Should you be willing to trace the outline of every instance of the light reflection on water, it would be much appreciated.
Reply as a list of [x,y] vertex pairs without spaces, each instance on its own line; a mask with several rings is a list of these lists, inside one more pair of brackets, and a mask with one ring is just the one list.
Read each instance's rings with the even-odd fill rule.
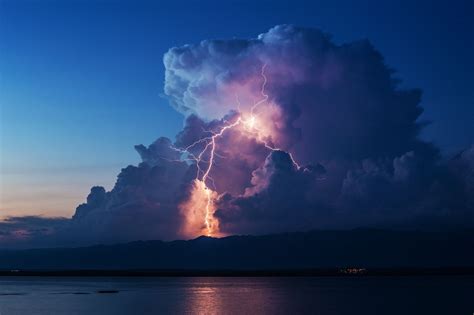
[[[334,314],[471,314],[474,310],[474,277],[449,277],[372,277],[352,278],[348,277],[256,278],[183,277],[169,278],[53,278],[35,277],[27,278],[0,277],[0,315],[30,314],[34,315],[59,314],[118,315],[127,314]],[[118,290],[118,293],[97,293],[104,290],[109,291]]]
[[203,314],[222,314],[237,313],[257,314],[268,313],[273,314],[278,312],[274,307],[275,303],[272,303],[272,298],[275,294],[273,286],[269,283],[266,284],[262,279],[222,278],[218,281],[213,278],[208,279],[204,278],[194,278],[189,281],[189,286],[186,290],[183,311],[185,312]]

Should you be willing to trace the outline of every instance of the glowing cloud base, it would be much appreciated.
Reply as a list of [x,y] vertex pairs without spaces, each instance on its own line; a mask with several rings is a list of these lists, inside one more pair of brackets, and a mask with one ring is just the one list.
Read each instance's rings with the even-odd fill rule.
[[[184,236],[192,237],[204,234],[208,236],[221,236],[219,229],[219,221],[214,215],[216,208],[215,201],[219,198],[219,194],[210,188],[210,184],[214,181],[210,174],[215,163],[216,151],[219,139],[230,129],[236,129],[255,139],[259,142],[265,145],[268,150],[273,151],[281,150],[272,144],[271,137],[271,128],[268,128],[269,123],[265,121],[264,116],[257,111],[266,105],[271,106],[268,102],[269,97],[265,92],[267,81],[265,73],[266,64],[261,67],[261,76],[263,81],[260,92],[262,98],[253,104],[248,112],[241,112],[242,105],[239,100],[238,95],[236,97],[238,108],[237,115],[230,121],[225,121],[225,125],[221,127],[218,131],[209,131],[212,135],[201,139],[184,148],[173,148],[187,156],[191,161],[195,162],[197,169],[197,173],[190,192],[190,197],[185,202],[181,203],[180,208],[182,214],[186,219],[181,231]],[[191,150],[199,145],[204,145],[203,149],[197,154],[192,154]],[[299,170],[300,167],[291,154],[289,154],[294,164]],[[204,159],[207,155],[208,159]]]

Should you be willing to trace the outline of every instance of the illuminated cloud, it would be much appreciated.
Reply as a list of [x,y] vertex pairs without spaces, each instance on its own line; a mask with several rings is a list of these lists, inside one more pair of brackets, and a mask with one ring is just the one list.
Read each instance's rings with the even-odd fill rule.
[[[109,193],[100,187],[93,187],[86,203],[78,207],[74,216],[57,235],[67,244],[127,241],[139,239],[163,239],[190,238],[206,233],[205,208],[211,197],[209,222],[214,226],[215,235],[250,233],[255,234],[323,228],[348,228],[362,226],[407,227],[474,226],[474,146],[450,160],[443,160],[436,147],[419,139],[418,135],[423,126],[419,121],[421,92],[417,89],[409,90],[401,89],[390,68],[386,66],[380,53],[366,40],[338,45],[326,34],[318,30],[281,24],[252,40],[207,40],[198,44],[172,48],[163,56],[166,73],[164,90],[173,107],[185,115],[185,125],[174,141],[162,137],[148,147],[141,145],[135,147],[142,159],[138,166],[128,166],[122,170],[113,189]],[[212,169],[208,167],[211,156],[209,143],[216,134]],[[208,168],[206,185],[199,182]]]
[[165,91],[174,107],[185,114],[193,113],[206,120],[220,119],[231,110],[247,111],[260,97],[261,80],[260,71],[262,65],[266,65],[268,102],[261,107],[261,114],[266,122],[269,134],[276,145],[286,150],[291,150],[298,159],[307,163],[334,158],[355,159],[374,157],[397,156],[409,151],[430,146],[418,140],[417,136],[422,126],[417,120],[422,112],[419,90],[402,90],[398,88],[398,82],[393,76],[393,71],[384,64],[383,58],[368,41],[358,41],[337,46],[327,34],[315,29],[300,28],[289,25],[280,25],[252,40],[226,40],[208,41],[171,49],[165,54],[164,61],[166,70]]

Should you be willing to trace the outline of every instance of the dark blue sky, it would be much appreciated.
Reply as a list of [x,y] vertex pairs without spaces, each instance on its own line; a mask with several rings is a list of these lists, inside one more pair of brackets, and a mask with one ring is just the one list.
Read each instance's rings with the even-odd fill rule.
[[2,210],[5,215],[34,213],[70,215],[77,203],[84,198],[91,185],[101,184],[110,189],[118,169],[139,160],[132,146],[140,143],[149,144],[159,136],[173,137],[182,128],[182,116],[174,111],[161,96],[164,78],[163,55],[170,47],[217,38],[253,38],[277,24],[286,23],[319,28],[332,34],[337,43],[368,38],[385,57],[387,64],[394,68],[404,87],[419,87],[424,91],[422,104],[425,109],[424,120],[433,121],[423,134],[424,138],[434,141],[445,153],[450,154],[474,142],[474,97],[472,76],[474,72],[474,2],[467,1],[382,1],[320,1],[230,1],[4,1],[0,1],[0,66]]

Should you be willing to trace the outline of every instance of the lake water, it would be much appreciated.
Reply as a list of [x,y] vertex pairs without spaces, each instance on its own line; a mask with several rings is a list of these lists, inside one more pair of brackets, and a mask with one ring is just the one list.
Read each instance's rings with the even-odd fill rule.
[[[154,278],[102,278],[0,277],[0,315],[87,314],[115,315],[126,314],[363,314],[474,314],[474,277],[448,276],[428,277],[416,276],[414,277],[303,277],[299,278],[227,277],[176,277]],[[101,291],[112,291],[108,293],[98,293]]]

